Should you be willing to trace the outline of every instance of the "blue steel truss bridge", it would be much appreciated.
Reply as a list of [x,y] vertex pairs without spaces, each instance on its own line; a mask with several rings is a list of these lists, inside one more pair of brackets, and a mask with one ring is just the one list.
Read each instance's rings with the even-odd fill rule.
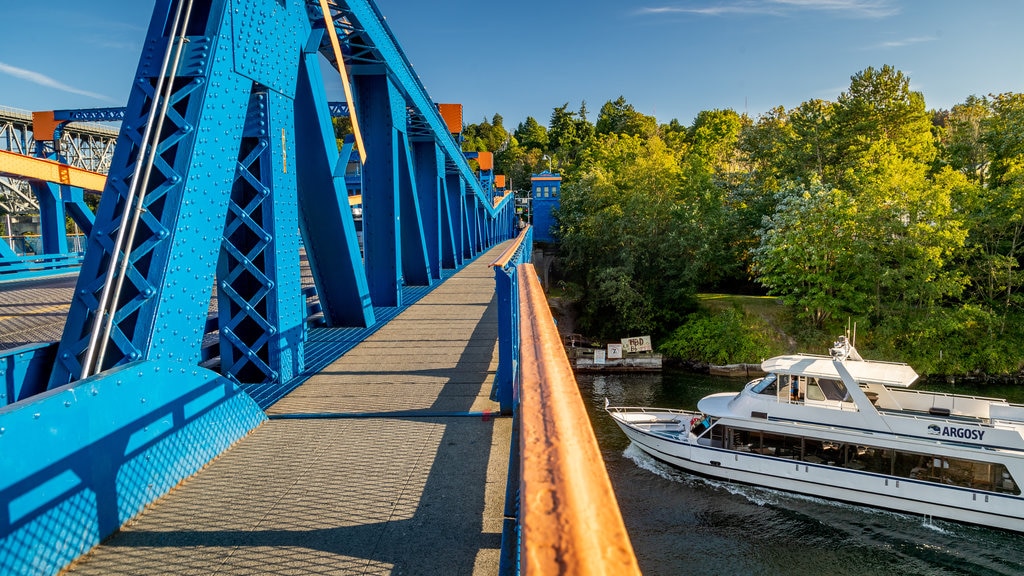
[[[35,200],[42,220],[38,253],[23,255],[0,243],[0,280],[38,276],[69,252],[62,223],[70,216],[88,238],[67,291],[34,311],[64,314],[60,335],[0,350],[0,573],[289,573],[630,574],[639,572],[604,467],[531,260],[533,231],[516,216],[514,194],[496,185],[491,153],[473,153],[473,166],[460,148],[461,106],[432,101],[373,0],[157,0],[125,108],[33,112],[31,126],[18,114],[7,114],[0,163],[9,202]],[[321,65],[325,60],[344,85],[344,102],[329,102]],[[121,121],[112,141],[75,124],[84,120]],[[352,132],[338,135],[331,117],[347,114]],[[100,193],[95,212],[83,200],[87,190]],[[40,295],[44,285],[27,285],[30,294]]]

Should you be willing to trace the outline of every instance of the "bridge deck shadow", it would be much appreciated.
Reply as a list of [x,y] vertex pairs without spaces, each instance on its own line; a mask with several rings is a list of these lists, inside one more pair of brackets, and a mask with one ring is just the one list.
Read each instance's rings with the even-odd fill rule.
[[[147,510],[70,569],[71,574],[497,574],[511,423],[507,418],[452,416],[458,412],[498,410],[488,398],[496,367],[497,314],[492,270],[487,265],[504,247],[500,245],[473,262],[360,344],[267,409],[269,415],[298,415],[293,419],[272,419]],[[376,413],[368,418],[305,418],[301,415]]]

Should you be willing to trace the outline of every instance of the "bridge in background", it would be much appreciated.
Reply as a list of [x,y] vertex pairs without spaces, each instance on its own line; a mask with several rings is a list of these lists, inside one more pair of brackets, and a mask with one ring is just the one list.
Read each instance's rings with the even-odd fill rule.
[[[368,0],[157,0],[96,213],[87,219],[89,239],[60,341],[29,344],[0,353],[4,385],[0,417],[0,572],[55,574],[117,532],[109,543],[75,565],[82,573],[122,564],[145,548],[148,570],[163,572],[181,554],[186,565],[207,566],[196,559],[229,551],[214,562],[224,572],[368,571],[413,570],[445,521],[454,521],[469,550],[499,552],[459,556],[455,566],[423,565],[463,573],[540,573],[637,573],[637,568],[603,464],[530,259],[532,230],[519,230],[513,196],[496,189],[489,153],[478,154],[472,167],[459,147],[461,108],[432,102],[376,7]],[[325,59],[341,76],[353,132],[338,145],[320,72]],[[58,163],[56,203],[68,204],[60,186],[73,190],[65,158],[50,158]],[[353,191],[362,205],[361,237],[352,218]],[[53,112],[54,135],[65,120]],[[470,507],[443,507],[451,499]],[[342,555],[359,565],[337,564]]]

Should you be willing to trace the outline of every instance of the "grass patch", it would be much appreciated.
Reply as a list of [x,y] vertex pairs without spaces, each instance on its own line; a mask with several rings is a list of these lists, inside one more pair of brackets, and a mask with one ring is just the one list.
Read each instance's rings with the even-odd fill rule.
[[[800,348],[805,343],[793,336],[794,319],[791,310],[785,306],[781,298],[772,296],[737,295],[714,293],[701,293],[696,296],[702,309],[712,314],[721,313],[727,310],[741,309],[743,318],[748,330],[758,333],[767,341],[770,352],[774,355],[787,354],[806,351]],[[821,345],[818,341],[816,348]]]

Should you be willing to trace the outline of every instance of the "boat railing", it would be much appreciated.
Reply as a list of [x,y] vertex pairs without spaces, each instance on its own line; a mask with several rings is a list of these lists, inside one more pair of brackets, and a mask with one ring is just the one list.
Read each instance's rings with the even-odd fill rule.
[[519,391],[513,416],[513,441],[511,462],[518,462],[519,478],[510,483],[517,505],[511,511],[506,500],[506,524],[513,518],[518,519],[519,557],[515,563],[524,574],[640,575],[640,571],[588,415],[534,266],[528,263],[517,266],[519,310]]
[[[870,359],[872,360],[849,360],[849,362],[868,362],[872,364],[886,364],[896,366],[907,366],[907,364],[903,362],[879,360]],[[805,353],[798,353],[796,356],[806,357],[811,358],[833,360],[834,358],[829,355],[825,355]]]
[[996,419],[971,416],[966,416],[926,414],[921,414],[910,412],[903,410],[879,409],[879,413],[889,416],[931,422],[944,422],[954,424],[962,424],[966,422],[973,423],[989,427],[995,427]]
[[[1005,399],[991,397],[967,395],[943,392],[911,389],[902,388],[895,390],[889,388],[890,393],[897,394],[914,394],[926,396],[947,397],[960,398],[970,400],[1004,403]],[[1024,406],[1024,404],[1018,404],[1008,403],[1011,405],[1020,406]]]
[[606,406],[606,411],[619,413],[628,412],[657,413],[689,414],[693,411],[678,409],[657,408],[643,407],[617,406]]

